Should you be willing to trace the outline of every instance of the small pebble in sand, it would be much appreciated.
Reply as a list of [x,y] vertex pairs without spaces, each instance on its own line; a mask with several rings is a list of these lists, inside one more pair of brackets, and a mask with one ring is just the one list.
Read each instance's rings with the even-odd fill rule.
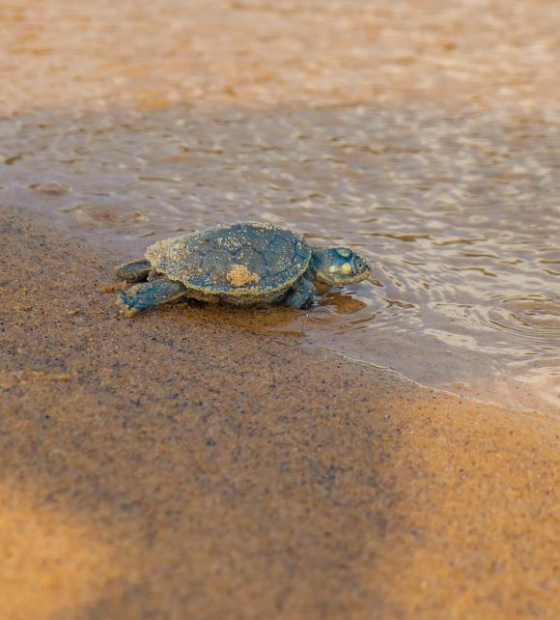
[[130,285],[126,282],[120,282],[114,283],[104,285],[99,287],[99,293],[111,293],[126,289]]

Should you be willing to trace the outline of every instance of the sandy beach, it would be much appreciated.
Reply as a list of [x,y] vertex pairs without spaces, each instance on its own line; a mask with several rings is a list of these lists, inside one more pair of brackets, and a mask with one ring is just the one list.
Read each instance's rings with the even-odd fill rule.
[[410,618],[477,619],[557,618],[558,421],[552,417],[487,407],[418,387],[387,372],[348,362],[331,353],[307,350],[290,338],[264,336],[229,322],[225,313],[198,307],[172,306],[134,320],[119,319],[115,310],[110,258],[52,232],[42,220],[30,220],[4,207],[1,220],[2,272],[1,422],[0,607],[5,620],[182,618],[377,619]]
[[[71,3],[66,0],[9,0],[0,7],[0,29],[6,40],[0,59],[0,620],[555,620],[560,617],[559,532],[560,443],[558,369],[558,159],[558,9],[548,0],[425,2],[311,0],[307,3],[236,0]],[[232,310],[195,303],[172,304],[127,320],[116,312],[114,265],[133,258],[154,240],[224,220],[256,218],[291,223],[316,243],[349,243],[375,259],[375,283],[324,294],[308,314],[288,309]],[[515,372],[533,391],[504,381]],[[456,393],[421,386],[450,386]],[[493,393],[502,406],[485,403]]]

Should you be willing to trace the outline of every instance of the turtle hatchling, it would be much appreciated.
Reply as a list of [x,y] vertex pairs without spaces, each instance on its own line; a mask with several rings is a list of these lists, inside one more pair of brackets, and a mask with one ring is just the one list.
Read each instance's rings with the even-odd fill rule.
[[183,298],[240,305],[263,305],[283,303],[298,309],[307,309],[312,305],[315,291],[314,281],[332,285],[342,285],[359,282],[368,278],[371,268],[361,255],[345,247],[330,248],[310,246],[302,237],[285,227],[267,223],[241,222],[208,229],[191,234],[159,241],[147,248],[145,259],[122,265],[115,272],[120,279],[137,284],[120,293],[117,300],[123,316],[131,317],[148,308]]

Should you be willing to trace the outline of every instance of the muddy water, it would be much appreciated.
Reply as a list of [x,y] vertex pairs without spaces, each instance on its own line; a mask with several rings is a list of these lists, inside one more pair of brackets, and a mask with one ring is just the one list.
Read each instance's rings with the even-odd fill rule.
[[316,243],[349,244],[362,250],[375,265],[372,282],[324,293],[310,313],[274,312],[234,316],[261,330],[284,333],[399,372],[418,382],[512,405],[560,411],[560,120],[557,73],[559,12],[552,1],[498,3],[480,0],[412,2],[318,2],[298,3],[190,1],[68,3],[63,0],[16,2],[9,0],[1,6],[0,106],[4,114],[0,123],[0,200],[38,210],[123,258],[135,257],[150,241],[230,220],[253,219],[288,223]]
[[259,113],[233,108],[211,112],[177,106],[163,111],[65,118],[38,112],[4,124],[2,144],[6,164],[0,172],[1,198],[45,211],[125,258],[134,257],[154,240],[227,221],[254,219],[285,223],[302,232],[314,244],[349,244],[363,251],[374,265],[372,280],[340,290],[323,291],[316,307],[308,313],[286,313],[273,317],[251,313],[247,319],[263,329],[287,333],[333,348],[357,359],[393,369],[418,382],[501,402],[556,409],[560,404],[560,166],[557,153],[560,122],[553,116],[536,119],[481,111],[444,116],[430,109],[355,106],[320,109],[279,109]]

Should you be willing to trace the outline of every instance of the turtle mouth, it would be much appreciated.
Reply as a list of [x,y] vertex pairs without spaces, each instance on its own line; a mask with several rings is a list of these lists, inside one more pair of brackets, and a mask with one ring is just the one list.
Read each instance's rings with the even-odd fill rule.
[[358,283],[365,280],[369,279],[371,273],[371,269],[368,264],[361,272],[347,275],[329,274],[328,279],[324,277],[321,279],[327,284],[333,286],[345,286],[351,284]]
[[348,277],[344,279],[343,284],[351,284],[358,283],[360,282],[368,279],[370,274],[370,270],[368,269],[366,270],[365,270],[361,273],[357,274],[354,276]]

